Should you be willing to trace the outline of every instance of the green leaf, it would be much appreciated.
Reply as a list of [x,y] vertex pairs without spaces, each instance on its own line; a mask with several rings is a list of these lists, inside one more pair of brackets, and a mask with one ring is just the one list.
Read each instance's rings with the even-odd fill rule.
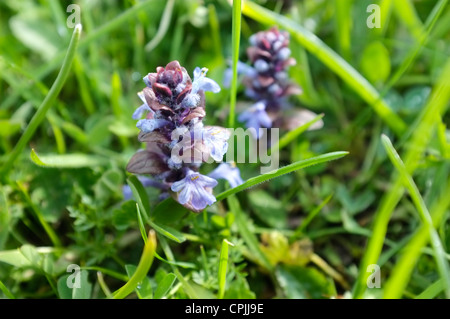
[[41,257],[34,246],[26,244],[27,245],[23,245],[20,249],[20,251],[30,263],[32,266],[40,268],[42,259]]
[[[90,299],[92,291],[92,285],[88,279],[88,271],[82,269],[79,273],[69,274],[63,276],[59,278],[57,284],[57,288],[60,299]],[[80,287],[78,288],[75,287],[71,288],[68,286],[67,281],[69,277],[74,276],[80,276],[79,279]]]
[[148,222],[150,226],[154,228],[157,232],[170,239],[176,242],[181,243],[185,241],[187,239],[180,232],[171,227],[165,225],[157,224],[150,220]]
[[36,165],[49,168],[62,168],[73,169],[86,167],[90,167],[103,166],[107,164],[108,160],[104,158],[96,156],[81,154],[75,154],[53,155],[44,155],[38,156],[36,152],[32,148],[30,155],[31,159]]
[[75,288],[75,286],[72,290],[72,299],[90,299],[92,290],[92,284],[89,282],[88,277],[88,271],[84,270],[80,270],[80,288]]
[[281,201],[276,199],[266,192],[262,190],[257,190],[249,193],[248,197],[251,204],[252,210],[263,222],[270,226],[274,228],[281,229],[286,227],[287,219],[287,211]]
[[278,266],[275,273],[277,280],[284,292],[287,298],[292,299],[322,299],[331,297],[333,294],[333,288],[331,283],[324,275],[314,268],[307,267]]
[[175,283],[176,279],[176,275],[172,273],[167,273],[164,277],[159,283],[157,287],[155,292],[154,299],[160,299],[164,297],[169,291],[173,284]]
[[294,163],[267,173],[251,178],[242,184],[234,188],[227,190],[216,196],[217,201],[221,200],[246,189],[280,176],[307,167],[319,164],[338,159],[348,154],[348,152],[344,152],[336,152],[324,154],[319,156],[299,161]]
[[66,274],[68,275],[61,276],[58,280],[57,284],[57,288],[60,300],[61,299],[72,299],[72,289],[68,287],[67,282],[68,277],[69,279],[70,274]]
[[167,198],[161,202],[154,208],[153,215],[154,221],[159,223],[168,224],[172,223],[182,218],[189,211],[185,207],[177,202],[171,198]]
[[218,280],[219,284],[218,299],[223,299],[225,291],[226,285],[226,278],[228,262],[228,247],[229,245],[233,246],[235,245],[231,243],[225,239],[223,239],[222,242],[222,246],[221,248],[219,261]]
[[236,274],[236,278],[230,283],[228,288],[225,294],[224,299],[255,299],[256,297],[255,293],[251,291],[249,285],[247,281],[242,275],[238,274]]
[[30,266],[32,265],[29,259],[28,259],[23,255],[19,249],[16,249],[12,250],[0,251],[0,262],[3,262],[11,265],[17,268],[26,267],[26,266]]
[[175,241],[181,243],[187,239],[179,232],[171,227],[160,224],[155,222],[149,218],[150,214],[150,205],[147,193],[139,180],[133,175],[128,178],[127,181],[131,189],[133,194],[136,199],[140,209],[140,213],[144,212],[143,216],[146,220],[148,224],[152,227],[159,233],[170,239]]
[[390,74],[391,70],[391,66],[389,53],[383,43],[379,41],[374,41],[367,46],[362,53],[361,59],[360,63],[362,72],[372,83],[382,83],[386,81]]
[[0,250],[2,250],[8,238],[9,234],[9,227],[11,219],[11,214],[8,206],[6,194],[4,192],[2,188],[0,188]]

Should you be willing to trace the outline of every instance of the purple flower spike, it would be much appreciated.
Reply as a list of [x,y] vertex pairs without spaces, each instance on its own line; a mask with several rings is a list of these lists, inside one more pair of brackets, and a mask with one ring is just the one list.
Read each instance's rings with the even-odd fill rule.
[[216,169],[211,172],[208,176],[215,179],[224,179],[228,181],[230,185],[231,188],[234,188],[244,183],[240,175],[240,170],[235,166],[237,165],[233,162],[229,163],[221,163]]
[[192,206],[197,211],[203,210],[207,206],[212,205],[216,200],[214,196],[206,188],[213,188],[218,184],[216,180],[207,176],[199,174],[200,173],[189,170],[184,179],[173,183],[170,189],[178,194],[178,200],[180,204]]
[[240,122],[245,122],[247,128],[253,128],[252,133],[256,139],[259,139],[259,128],[263,127],[266,128],[270,128],[272,125],[272,121],[265,110],[265,104],[262,102],[258,102],[251,107],[247,110],[240,114],[238,118]]
[[[225,128],[215,127],[204,128],[202,121],[206,115],[205,106],[205,91],[216,93],[220,91],[219,85],[211,79],[206,77],[207,69],[197,67],[194,72],[194,79],[192,80],[185,68],[180,65],[178,61],[173,61],[164,66],[157,67],[155,72],[147,74],[144,78],[146,86],[138,95],[143,104],[134,111],[133,119],[138,120],[136,125],[141,131],[138,136],[139,141],[147,144],[146,148],[137,152],[132,156],[127,165],[127,171],[137,175],[150,174],[156,181],[145,179],[141,180],[144,185],[151,182],[151,186],[160,188],[163,196],[169,195],[193,212],[199,212],[216,201],[211,189],[217,184],[216,180],[198,173],[202,162],[208,162],[212,158],[221,161],[228,148],[227,140],[230,134]],[[131,195],[129,187],[123,186],[124,198],[129,198]]]

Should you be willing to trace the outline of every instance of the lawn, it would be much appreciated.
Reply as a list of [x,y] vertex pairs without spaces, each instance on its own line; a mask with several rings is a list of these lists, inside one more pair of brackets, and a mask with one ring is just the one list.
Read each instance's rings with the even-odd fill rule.
[[0,299],[332,299],[336,298],[439,299],[450,298],[450,8],[447,0],[242,0],[142,0],[110,1],[3,0],[0,4]]

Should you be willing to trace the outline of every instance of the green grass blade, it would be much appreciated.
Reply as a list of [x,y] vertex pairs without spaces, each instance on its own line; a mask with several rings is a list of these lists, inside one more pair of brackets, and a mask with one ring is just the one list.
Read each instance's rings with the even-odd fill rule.
[[282,175],[287,174],[300,169],[334,160],[338,159],[348,154],[348,152],[339,151],[341,152],[334,152],[325,154],[315,157],[299,161],[270,172],[251,178],[242,184],[234,188],[227,190],[216,196],[217,202],[239,192],[251,187]]
[[400,137],[406,129],[406,125],[403,121],[382,98],[377,90],[358,72],[353,67],[315,35],[306,29],[290,19],[266,9],[250,1],[244,1],[242,13],[265,25],[276,25],[288,31],[296,41],[297,41],[306,49],[340,77],[358,94],[364,99],[393,131]]
[[[429,234],[434,252],[434,256],[436,260],[437,266],[444,284],[447,298],[450,298],[450,271],[446,261],[445,252],[441,241],[437,232],[434,228],[432,219],[423,199],[414,181],[408,172],[403,162],[387,136],[383,135],[382,140],[383,145],[388,154],[388,156],[395,167],[400,174],[406,187],[409,191],[411,197],[419,213],[423,223],[427,229]],[[385,291],[389,297],[397,293],[397,297],[401,297],[404,285],[399,285]],[[397,292],[393,292],[395,288]]]
[[258,240],[254,233],[248,229],[248,223],[246,217],[239,204],[239,202],[235,196],[230,196],[227,200],[229,206],[231,211],[235,214],[236,222],[239,232],[250,251],[260,265],[270,271],[273,271],[273,266],[267,258],[265,254],[260,249]]
[[233,129],[235,122],[235,113],[238,83],[237,82],[237,65],[239,57],[240,36],[241,30],[241,10],[242,0],[234,0],[232,10],[232,76],[230,90],[230,106],[228,122],[228,127]]
[[4,293],[7,298],[11,299],[15,299],[14,295],[11,293],[3,283],[0,279],[0,290]]
[[[404,248],[404,252],[398,260],[391,272],[390,278],[388,280],[385,285],[385,298],[398,298],[406,286],[414,268],[412,265],[416,265],[417,261],[429,239],[429,232],[427,227],[424,224],[413,236],[406,247]],[[440,199],[437,200],[431,209],[434,228],[437,227],[441,222],[445,215],[447,210],[450,205],[450,196],[447,195],[450,193],[450,179],[448,179],[447,185],[443,189]],[[444,283],[442,280],[442,291],[444,288]]]
[[122,299],[126,297],[136,289],[140,282],[144,279],[148,272],[152,264],[156,247],[156,236],[154,232],[150,231],[148,235],[148,239],[145,244],[143,252],[139,263],[135,272],[128,282],[123,286],[113,293],[113,299]]
[[105,166],[110,162],[105,158],[97,156],[81,154],[74,154],[52,155],[46,155],[38,156],[34,149],[32,149],[30,155],[31,160],[37,165],[42,167],[51,168],[72,168],[70,169],[88,167]]
[[175,1],[176,0],[168,0],[162,16],[160,24],[156,34],[149,43],[145,46],[145,50],[148,52],[152,51],[163,39],[166,34],[167,33],[170,22]]
[[82,28],[81,23],[75,27],[75,28],[63,63],[59,73],[48,94],[33,117],[13,150],[0,170],[0,176],[3,176],[7,174],[13,165],[15,161],[31,138],[38,127],[45,117],[47,112],[54,103],[65,82],[70,71],[71,65],[76,53],[77,48]]
[[[436,114],[442,114],[446,109],[450,96],[450,60],[449,58],[427,104],[424,108],[422,118],[408,143],[414,147],[408,148],[405,158],[405,165],[409,174],[412,175],[420,163],[420,159],[427,145],[431,139],[437,120]],[[393,211],[403,195],[403,186],[402,179],[398,177],[394,180],[393,185],[388,193],[384,196],[378,209],[375,215],[373,230],[373,234],[369,241],[360,265],[359,274],[353,290],[353,298],[361,298],[366,288],[366,281],[369,275],[366,271],[367,267],[371,264],[376,264],[381,252],[383,246],[390,217]]]
[[302,234],[310,223],[317,215],[322,209],[331,199],[333,196],[333,194],[331,194],[325,198],[320,204],[319,206],[318,206],[308,214],[308,215],[295,231],[295,234],[298,235]]
[[438,280],[425,289],[422,293],[416,296],[415,299],[433,299],[438,295],[444,290],[444,286],[443,281],[441,278],[440,280]]
[[336,13],[335,18],[337,30],[336,34],[339,45],[340,53],[348,62],[351,57],[351,39],[352,19],[351,19],[353,0],[342,0],[340,1],[334,1],[334,8]]
[[219,267],[218,274],[219,282],[218,299],[223,299],[225,293],[226,283],[226,277],[228,262],[228,247],[229,245],[233,246],[235,245],[225,239],[223,239],[222,244],[220,255],[219,263]]
[[147,242],[148,237],[147,236],[143,219],[139,208],[139,204],[137,203],[136,202],[136,207],[137,213],[138,223],[142,238],[143,238],[144,243]]

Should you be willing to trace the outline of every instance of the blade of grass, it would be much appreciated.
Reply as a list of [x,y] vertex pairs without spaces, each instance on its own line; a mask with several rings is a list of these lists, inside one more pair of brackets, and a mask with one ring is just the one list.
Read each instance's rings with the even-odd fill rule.
[[[409,142],[413,147],[408,148],[405,157],[405,163],[408,173],[412,175],[419,165],[421,157],[432,136],[436,123],[436,114],[442,114],[446,109],[450,96],[450,58],[445,65],[442,73],[432,93],[430,98],[423,111],[422,119],[413,134]],[[353,290],[353,298],[361,298],[366,288],[366,281],[369,274],[366,270],[370,264],[376,264],[381,252],[387,230],[387,226],[391,215],[397,204],[400,200],[404,192],[403,185],[401,178],[396,177],[389,191],[383,198],[379,207],[376,212],[373,224],[373,234],[369,241],[360,265],[359,274]]]
[[89,155],[83,154],[73,154],[51,155],[38,156],[34,149],[32,149],[30,155],[31,160],[37,165],[42,167],[53,168],[77,168],[88,167],[103,166],[108,164],[110,162],[105,158],[98,156]]
[[333,196],[333,194],[331,194],[325,198],[320,205],[315,208],[315,209],[311,211],[305,219],[295,231],[295,234],[298,235],[302,234],[306,228],[322,209],[331,199]]
[[[388,280],[385,285],[385,291],[384,298],[396,298],[400,297],[406,286],[414,268],[412,265],[415,265],[423,249],[429,240],[429,230],[424,224],[413,236],[404,250],[403,253],[395,265],[391,272],[390,278]],[[450,196],[447,195],[450,193],[450,179],[448,179],[447,185],[442,191],[440,199],[436,201],[431,210],[432,214],[433,226],[436,227],[440,224],[443,219],[450,204]],[[445,285],[443,280],[441,280],[443,290]]]
[[370,83],[347,62],[315,35],[295,22],[286,17],[279,15],[252,2],[248,1],[244,1],[242,13],[265,25],[276,25],[288,31],[296,41],[297,41],[346,82],[358,94],[366,101],[392,130],[400,137],[406,129],[406,125],[402,119],[398,116]]
[[228,262],[228,245],[233,246],[235,245],[225,239],[223,239],[222,244],[220,255],[219,263],[219,267],[218,274],[219,282],[218,299],[223,299],[225,293],[226,283],[226,277]]
[[340,1],[334,1],[334,11],[336,12],[335,19],[337,30],[336,35],[338,40],[340,52],[343,57],[349,62],[351,55],[351,39],[352,19],[351,17],[353,1],[351,0],[342,0]]
[[167,32],[170,22],[175,1],[176,0],[168,0],[161,19],[159,27],[156,34],[155,35],[150,42],[146,44],[145,49],[148,52],[152,51],[161,41],[163,39]]
[[210,3],[208,6],[208,12],[210,28],[211,28],[212,41],[214,45],[215,53],[216,57],[220,57],[221,61],[223,58],[222,47],[222,43],[220,37],[220,25],[219,20],[216,9],[214,4]]
[[242,0],[234,0],[232,7],[232,76],[230,90],[230,106],[228,122],[228,128],[234,128],[235,120],[235,113],[237,93],[237,67],[239,56],[240,37],[241,29],[241,17],[242,13],[241,10]]
[[11,299],[15,299],[14,295],[11,293],[3,283],[0,279],[0,290],[4,293],[7,298]]
[[432,299],[439,295],[444,289],[443,279],[439,279],[428,287],[420,294],[415,297],[415,299]]
[[[447,298],[450,298],[450,270],[447,264],[444,249],[438,233],[433,226],[433,221],[422,197],[414,181],[408,172],[402,160],[389,139],[386,135],[382,135],[382,143],[392,163],[400,174],[404,184],[409,191],[411,197],[420,215],[422,221],[428,232],[434,252],[434,256],[436,260],[438,270],[443,281]],[[403,284],[402,286],[397,285],[391,289],[386,289],[386,294],[391,295],[395,295],[396,292],[399,298],[401,297]]]
[[334,152],[325,154],[315,157],[299,161],[275,170],[249,179],[242,184],[234,188],[227,190],[216,196],[217,202],[239,192],[251,187],[282,175],[287,174],[300,169],[314,165],[338,159],[348,154],[348,152]]
[[75,28],[63,63],[59,73],[48,94],[33,117],[13,150],[0,170],[0,176],[5,177],[13,165],[15,161],[31,138],[38,127],[44,118],[47,112],[54,103],[66,80],[70,70],[72,62],[75,56],[82,28],[81,24],[78,24]]
[[145,244],[143,252],[139,263],[135,272],[128,282],[123,286],[113,293],[113,299],[122,299],[126,297],[131,293],[132,293],[147,274],[152,264],[156,247],[156,237],[155,232],[151,230],[148,235],[148,239]]
[[110,290],[106,284],[103,277],[102,273],[99,271],[98,270],[97,275],[98,282],[103,292],[108,299],[111,299],[112,297],[111,291]]

